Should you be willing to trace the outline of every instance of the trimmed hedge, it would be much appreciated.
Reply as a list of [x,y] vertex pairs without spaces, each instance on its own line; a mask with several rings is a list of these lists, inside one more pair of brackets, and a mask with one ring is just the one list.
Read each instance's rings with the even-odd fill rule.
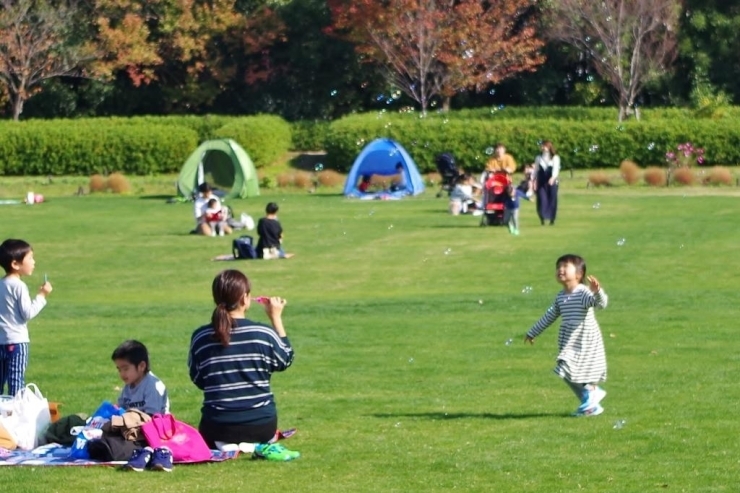
[[340,171],[347,171],[362,148],[373,139],[381,137],[391,138],[401,143],[411,155],[422,172],[435,171],[434,157],[443,152],[453,152],[459,165],[472,172],[482,171],[496,142],[503,142],[520,165],[532,161],[539,151],[539,143],[543,140],[552,140],[561,157],[564,168],[601,168],[618,167],[622,160],[629,159],[644,165],[665,165],[665,153],[683,142],[690,141],[696,146],[705,148],[706,165],[740,163],[740,123],[734,120],[719,121],[681,118],[659,120],[631,121],[619,124],[615,121],[569,121],[549,119],[462,119],[454,113],[448,115],[432,114],[422,117],[418,114],[393,114],[382,112],[345,117],[331,124],[324,147],[328,154],[325,164]]
[[305,121],[291,123],[292,145],[290,150],[299,151],[319,151],[323,149],[323,145],[326,140],[330,125],[330,121],[315,121],[313,122]]
[[254,164],[258,168],[269,165],[291,149],[291,126],[279,116],[263,115],[239,118],[215,131],[214,136],[222,138],[231,138],[240,144],[247,152]]
[[195,131],[181,126],[157,124],[136,123],[123,119],[100,119],[63,120],[34,120],[23,122],[3,122],[0,126],[0,175],[85,175],[117,172],[142,175],[177,172],[191,152],[198,146],[198,136]]

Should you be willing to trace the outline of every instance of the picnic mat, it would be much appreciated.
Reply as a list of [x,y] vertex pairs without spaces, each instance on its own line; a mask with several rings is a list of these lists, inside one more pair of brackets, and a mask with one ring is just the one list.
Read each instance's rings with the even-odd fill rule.
[[[68,457],[71,451],[71,447],[65,447],[54,443],[38,447],[31,451],[16,450],[12,451],[0,447],[0,466],[117,466],[126,464],[126,461],[118,461],[104,462],[85,459],[75,459]],[[209,462],[219,462],[237,458],[239,451],[234,451],[224,452],[216,450],[212,450]],[[176,461],[175,464],[182,463]]]

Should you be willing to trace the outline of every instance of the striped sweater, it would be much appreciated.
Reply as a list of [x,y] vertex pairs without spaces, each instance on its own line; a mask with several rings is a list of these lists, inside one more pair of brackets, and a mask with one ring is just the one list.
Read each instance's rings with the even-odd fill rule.
[[273,328],[245,319],[236,319],[237,327],[232,328],[230,344],[225,347],[213,338],[214,330],[211,324],[199,328],[192,334],[188,362],[191,381],[204,393],[202,417],[213,422],[229,424],[262,424],[268,422],[278,415],[270,385],[271,373],[286,370],[293,363],[294,354],[288,338],[280,338]]
[[554,370],[560,377],[575,383],[597,383],[606,380],[607,367],[603,340],[599,326],[594,314],[594,308],[606,308],[608,298],[602,288],[596,293],[592,293],[587,286],[581,284],[571,293],[561,291],[541,319],[527,332],[527,336],[535,338],[554,322],[558,317],[562,318],[558,338],[558,349],[557,364]]

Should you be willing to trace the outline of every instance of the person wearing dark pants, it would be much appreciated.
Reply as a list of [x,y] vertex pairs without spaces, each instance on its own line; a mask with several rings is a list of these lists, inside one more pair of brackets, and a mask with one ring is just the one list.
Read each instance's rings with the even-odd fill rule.
[[541,147],[541,154],[535,158],[535,181],[534,186],[537,199],[537,210],[542,226],[547,221],[553,226],[557,214],[560,165],[560,158],[550,141],[544,141]]

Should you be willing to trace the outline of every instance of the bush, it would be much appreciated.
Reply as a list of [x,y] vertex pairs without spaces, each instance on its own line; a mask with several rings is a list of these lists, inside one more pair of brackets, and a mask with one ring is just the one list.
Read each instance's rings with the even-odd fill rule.
[[629,185],[634,185],[639,181],[641,169],[637,164],[632,161],[628,160],[624,160],[620,165],[620,173],[625,182]]
[[333,187],[345,184],[346,176],[337,172],[333,170],[324,170],[318,174],[318,181],[321,186]]
[[666,171],[662,168],[654,167],[650,167],[645,170],[644,175],[644,179],[646,183],[650,186],[664,186],[666,183]]
[[301,121],[290,124],[292,143],[291,150],[296,151],[319,151],[324,149],[324,142],[326,141],[329,125],[329,121],[314,121],[316,122]]
[[113,173],[108,177],[107,184],[107,188],[111,190],[113,193],[120,194],[126,193],[130,192],[131,188],[130,183],[124,175],[120,173]]
[[296,171],[293,177],[293,185],[300,189],[307,189],[313,186],[314,179],[311,173],[304,171]]
[[590,184],[597,187],[604,186],[611,186],[611,182],[609,177],[607,173],[600,171],[590,173],[588,178]]
[[277,176],[275,181],[279,188],[285,188],[293,185],[294,174],[290,173],[284,173]]
[[734,178],[732,172],[728,169],[724,167],[716,166],[709,170],[708,174],[704,180],[704,183],[710,185],[734,185]]
[[422,173],[436,171],[435,156],[444,152],[453,152],[459,165],[472,173],[481,172],[490,154],[489,149],[498,141],[504,142],[508,150],[520,164],[531,162],[538,151],[541,140],[552,139],[561,159],[563,169],[617,168],[622,160],[630,160],[642,166],[661,164],[665,162],[667,150],[674,149],[677,142],[690,142],[709,150],[703,157],[707,165],[740,162],[740,121],[729,119],[718,121],[706,119],[679,118],[680,111],[666,112],[672,119],[631,120],[618,125],[615,120],[608,121],[595,119],[579,121],[550,120],[546,118],[522,119],[511,118],[499,119],[471,110],[450,113],[421,115],[412,113],[394,114],[382,112],[348,116],[330,123],[325,148],[327,153],[326,164],[340,171],[348,171],[357,155],[366,144],[377,138],[391,138],[400,143],[409,153]]
[[246,151],[257,168],[269,165],[289,151],[291,147],[291,126],[280,117],[268,115],[260,115],[241,118],[237,119],[217,130],[213,133],[220,138],[231,138],[241,145]]
[[696,182],[696,177],[694,173],[691,168],[685,167],[675,169],[672,173],[672,180],[676,183],[683,185],[692,185]]
[[198,139],[195,131],[184,127],[149,124],[141,122],[133,125],[129,119],[100,118],[96,119],[64,120],[33,120],[21,122],[0,122],[0,173],[7,175],[78,175],[107,174],[115,171],[140,175],[177,172],[189,155],[197,146]]
[[105,178],[99,174],[95,174],[90,177],[89,185],[89,189],[90,193],[102,192],[107,189],[106,182]]

